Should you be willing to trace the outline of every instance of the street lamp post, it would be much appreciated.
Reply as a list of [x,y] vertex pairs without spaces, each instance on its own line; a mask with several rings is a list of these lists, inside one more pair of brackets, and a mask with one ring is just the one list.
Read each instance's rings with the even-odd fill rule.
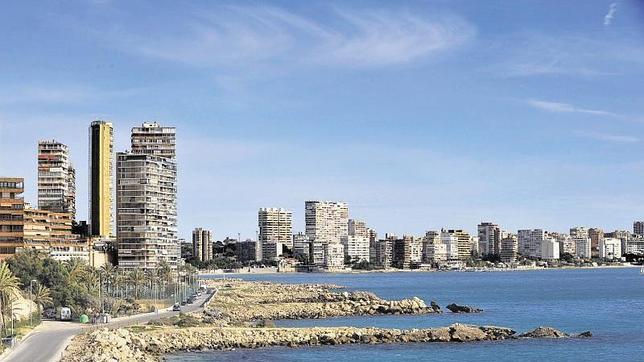
[[34,279],[30,280],[30,299],[31,303],[29,303],[30,313],[30,327],[33,327],[33,312],[32,308],[33,300],[33,283],[37,281],[36,280],[32,280]]

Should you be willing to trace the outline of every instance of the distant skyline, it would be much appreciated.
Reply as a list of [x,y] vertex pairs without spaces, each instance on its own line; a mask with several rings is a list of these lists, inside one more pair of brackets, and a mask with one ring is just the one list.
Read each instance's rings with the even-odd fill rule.
[[644,218],[644,5],[638,1],[405,1],[286,1],[256,2],[160,1],[123,2],[107,1],[24,2],[6,3],[0,13],[0,143],[0,176],[25,177],[25,199],[37,206],[37,141],[53,138],[68,145],[77,174],[77,219],[88,220],[88,127],[94,119],[113,121],[116,152],[128,149],[130,129],[148,120],[177,128],[179,211],[179,236],[189,239],[194,226],[211,229],[216,240],[229,237],[255,238],[259,207],[282,207],[293,211],[293,232],[304,231],[304,201],[309,200],[347,201],[351,218],[361,219],[380,233],[421,234],[430,229],[462,228],[473,233],[480,221],[492,221],[509,230],[540,228],[561,232],[578,225],[631,230],[633,220]]

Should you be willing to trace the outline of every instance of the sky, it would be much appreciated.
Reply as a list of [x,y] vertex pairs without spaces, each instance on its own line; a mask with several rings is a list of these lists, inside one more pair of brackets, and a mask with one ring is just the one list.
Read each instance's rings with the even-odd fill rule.
[[493,221],[508,230],[539,228],[560,232],[577,225],[630,230],[633,220],[644,218],[644,3],[639,1],[543,1],[539,0],[435,1],[87,1],[6,1],[0,11],[0,176],[26,177],[26,200],[36,205],[36,148],[38,140],[54,138],[69,145],[77,173],[77,218],[87,219],[88,125],[97,118],[114,122],[116,152],[128,149],[130,129],[146,120],[177,127],[179,235],[188,239],[193,227],[210,228],[218,239],[230,237],[255,238],[259,207],[283,207],[294,211],[294,231],[304,231],[304,200],[339,200],[349,202],[350,217],[364,220],[380,233],[417,234],[446,227],[475,231],[479,221]]

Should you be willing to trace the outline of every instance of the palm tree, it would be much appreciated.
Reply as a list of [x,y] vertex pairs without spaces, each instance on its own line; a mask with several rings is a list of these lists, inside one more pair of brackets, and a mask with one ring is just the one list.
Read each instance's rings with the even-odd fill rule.
[[82,259],[78,258],[73,258],[66,262],[67,271],[72,281],[76,281],[81,278],[85,274],[86,270],[86,264]]
[[144,272],[140,269],[133,269],[129,274],[129,281],[132,285],[134,288],[134,297],[135,299],[139,299],[139,287],[144,284],[146,280],[146,276]]
[[34,290],[32,295],[33,301],[38,307],[38,311],[40,314],[45,306],[53,305],[53,300],[49,289],[41,284],[38,284],[37,288]]
[[103,283],[107,284],[107,288],[106,292],[108,295],[112,295],[112,291],[116,283],[118,268],[108,263],[101,266],[99,273],[102,279]]
[[3,330],[6,330],[5,325],[5,315],[8,309],[10,313],[14,313],[11,307],[12,300],[18,296],[20,292],[20,283],[18,278],[14,275],[5,262],[0,262],[0,320]]

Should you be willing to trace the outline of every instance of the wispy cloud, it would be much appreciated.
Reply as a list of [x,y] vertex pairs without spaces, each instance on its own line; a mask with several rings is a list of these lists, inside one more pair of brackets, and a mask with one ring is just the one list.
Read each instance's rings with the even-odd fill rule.
[[617,11],[617,4],[618,3],[614,2],[610,4],[608,11],[604,18],[604,24],[605,26],[609,26],[611,25]]
[[454,15],[428,17],[402,10],[379,11],[375,10],[359,11],[340,8],[331,10],[325,22],[317,18],[302,15],[280,8],[261,6],[224,6],[202,12],[187,19],[189,26],[152,37],[119,27],[117,32],[110,35],[111,40],[127,50],[152,57],[201,66],[237,65],[255,62],[302,62],[309,64],[345,65],[354,66],[381,66],[412,62],[458,46],[476,35],[475,27],[463,19]]
[[503,78],[524,77],[555,76],[564,76],[582,78],[593,78],[620,75],[635,67],[640,68],[644,65],[642,55],[644,51],[639,40],[628,38],[618,41],[589,37],[584,34],[558,34],[554,36],[545,33],[523,32],[499,38],[488,47],[492,56],[501,58],[493,69]]
[[567,103],[555,102],[542,100],[531,99],[527,100],[527,104],[537,109],[549,112],[558,113],[580,113],[598,116],[620,117],[620,115],[612,112],[601,110],[584,108],[575,106]]
[[580,131],[574,132],[579,136],[589,138],[596,140],[605,142],[618,143],[635,143],[639,142],[639,138],[633,136],[625,135],[607,134],[607,133]]

